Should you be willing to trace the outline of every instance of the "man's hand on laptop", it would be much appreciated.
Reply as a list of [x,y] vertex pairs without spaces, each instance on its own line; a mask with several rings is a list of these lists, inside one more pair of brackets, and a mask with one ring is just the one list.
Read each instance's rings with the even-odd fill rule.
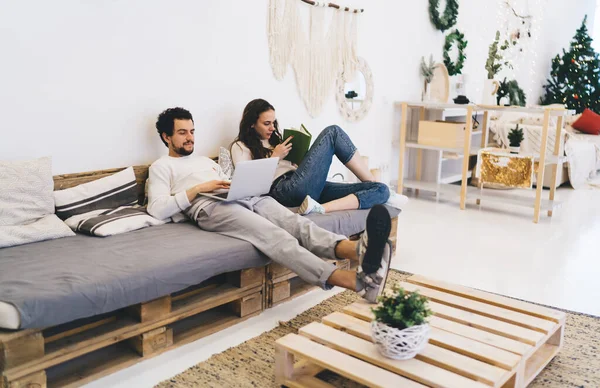
[[208,193],[213,192],[219,190],[226,190],[230,188],[230,181],[220,180],[214,180],[208,181],[194,186],[186,191],[186,193],[190,202],[200,193]]

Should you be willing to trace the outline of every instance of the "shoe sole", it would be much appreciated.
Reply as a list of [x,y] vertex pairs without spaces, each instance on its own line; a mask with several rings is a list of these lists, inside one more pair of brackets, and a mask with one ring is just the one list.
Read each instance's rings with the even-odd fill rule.
[[389,254],[386,272],[385,273],[382,279],[381,286],[378,292],[378,297],[382,295],[384,291],[391,266],[392,252],[392,245],[390,240],[388,239],[389,240],[385,243],[390,246],[389,247]]
[[375,205],[368,214],[366,222],[366,230],[368,237],[368,244],[363,261],[361,265],[365,274],[371,274],[377,271],[380,267],[383,253],[388,240],[391,229],[391,218],[387,209],[382,205]]

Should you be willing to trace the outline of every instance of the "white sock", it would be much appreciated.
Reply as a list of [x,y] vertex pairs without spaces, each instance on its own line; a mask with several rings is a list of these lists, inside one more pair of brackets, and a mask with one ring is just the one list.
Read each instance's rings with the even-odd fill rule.
[[317,213],[324,214],[325,210],[323,206],[313,199],[308,195],[306,197],[300,206],[298,210],[298,213],[302,215],[306,215],[312,213]]
[[408,197],[404,195],[400,194],[398,194],[394,191],[390,189],[390,195],[388,201],[385,203],[388,205],[394,207],[401,210],[408,201]]

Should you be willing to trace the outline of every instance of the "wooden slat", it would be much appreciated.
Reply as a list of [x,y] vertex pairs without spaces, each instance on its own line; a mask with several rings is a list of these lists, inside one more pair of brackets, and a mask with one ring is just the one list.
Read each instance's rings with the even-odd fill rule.
[[[505,337],[509,338],[531,345],[538,345],[545,338],[544,334],[483,316],[434,302],[429,302],[429,308],[433,311],[434,315],[439,317],[496,334]],[[372,305],[361,302],[357,302],[343,309],[344,311],[351,315],[367,320],[371,320],[373,316],[371,311]]]
[[436,316],[432,316],[429,320],[430,326],[443,330],[490,345],[512,352],[521,356],[525,356],[533,349],[532,345],[527,344],[508,338],[479,329],[466,325],[452,321]]
[[547,334],[556,328],[556,323],[543,319],[531,316],[499,307],[465,298],[406,282],[399,282],[399,285],[406,290],[412,292],[418,291],[420,294],[425,296],[436,302],[479,314],[541,332]]
[[171,301],[172,303],[195,295],[204,293],[210,290],[214,289],[220,285],[219,283],[212,283],[214,284],[209,284],[205,286],[188,291],[180,294],[172,295],[171,297]]
[[387,387],[394,388],[401,387],[405,388],[422,387],[425,386],[388,371],[312,341],[305,337],[294,334],[289,334],[276,341],[276,346],[286,350],[298,356],[304,357],[311,362],[323,367],[359,383],[372,387]]
[[110,317],[84,325],[68,330],[49,336],[45,337],[44,340],[46,344],[81,333],[85,331],[90,330],[109,323],[115,322],[118,318],[115,316],[110,316]]
[[335,388],[334,386],[323,381],[313,376],[305,376],[295,380],[285,380],[284,386],[291,388]]
[[[507,378],[507,371],[498,367],[489,364],[457,353],[432,344],[428,344],[423,351],[417,354],[415,358],[454,372],[461,375],[494,387],[499,386],[499,383]],[[372,341],[371,335],[370,324],[366,321],[342,313],[336,312],[323,318],[323,323],[337,329],[368,341]]]
[[12,379],[16,379],[26,375],[64,362],[142,333],[183,319],[251,294],[262,291],[261,286],[245,290],[227,284],[208,292],[207,295],[197,295],[183,301],[165,318],[155,322],[134,324],[129,324],[119,329],[85,341],[64,347],[46,355],[42,358],[33,362],[26,363],[5,371],[5,375]]
[[522,359],[522,357],[513,353],[479,342],[442,330],[432,327],[429,342],[442,347],[473,358],[480,360],[510,371],[516,367]]
[[474,300],[501,307],[529,315],[544,319],[551,320],[557,323],[565,322],[566,313],[534,304],[505,297],[446,282],[432,279],[419,275],[414,275],[407,279],[408,282],[424,286],[433,289],[449,293]]
[[436,316],[486,331],[534,346],[539,345],[546,335],[539,332],[497,320],[496,319],[473,313],[464,310],[433,302],[428,304]]
[[[424,360],[441,367],[493,386],[497,385],[508,377],[506,370],[512,370],[516,364],[521,358],[505,351],[453,334],[447,335],[441,330],[433,328],[426,351],[417,354],[416,358]],[[323,318],[323,323],[369,341],[371,340],[371,331],[369,322],[340,313],[334,313]]]
[[480,387],[485,385],[451,372],[415,358],[407,360],[393,360],[382,355],[378,350],[376,344],[343,332],[317,322],[313,322],[299,330],[299,334],[326,346],[363,360],[428,386],[437,387],[459,388]]

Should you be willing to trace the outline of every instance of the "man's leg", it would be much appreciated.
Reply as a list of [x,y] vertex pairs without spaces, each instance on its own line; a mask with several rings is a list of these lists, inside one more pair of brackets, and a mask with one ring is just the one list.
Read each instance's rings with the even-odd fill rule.
[[[387,278],[391,257],[391,246],[388,240],[391,227],[391,220],[388,210],[382,205],[375,205],[369,213],[366,223],[366,230],[359,242],[351,242],[343,236],[334,234],[319,227],[311,221],[290,211],[274,200],[268,198],[253,199],[253,208],[255,212],[279,227],[284,229],[301,242],[303,246],[320,257],[359,259],[359,265],[358,272],[351,272],[358,280],[358,285],[354,279],[356,290],[370,293],[366,298],[372,301],[372,293],[380,294]],[[331,284],[345,287],[351,280],[352,274],[336,273],[327,281]]]
[[[334,265],[321,259],[299,245],[298,240],[288,232],[266,219],[238,203],[219,203],[210,208],[208,212],[200,211],[197,220],[198,225],[204,230],[210,231],[249,242],[260,251],[272,260],[290,269],[308,283],[318,285],[324,289],[328,288],[328,280],[336,269]],[[336,238],[345,238],[341,236],[337,237],[328,236],[332,245],[328,249],[332,253]],[[355,284],[330,284],[343,286],[355,290]]]
[[336,247],[341,244],[348,247],[341,252],[347,255],[351,250],[349,246],[356,247],[355,243],[348,241],[346,236],[335,234],[320,227],[309,219],[292,212],[274,199],[270,197],[262,197],[252,199],[254,212],[279,227],[285,230],[300,242],[300,245],[319,257],[334,258],[345,258],[357,260],[356,249],[351,257],[336,255]]

